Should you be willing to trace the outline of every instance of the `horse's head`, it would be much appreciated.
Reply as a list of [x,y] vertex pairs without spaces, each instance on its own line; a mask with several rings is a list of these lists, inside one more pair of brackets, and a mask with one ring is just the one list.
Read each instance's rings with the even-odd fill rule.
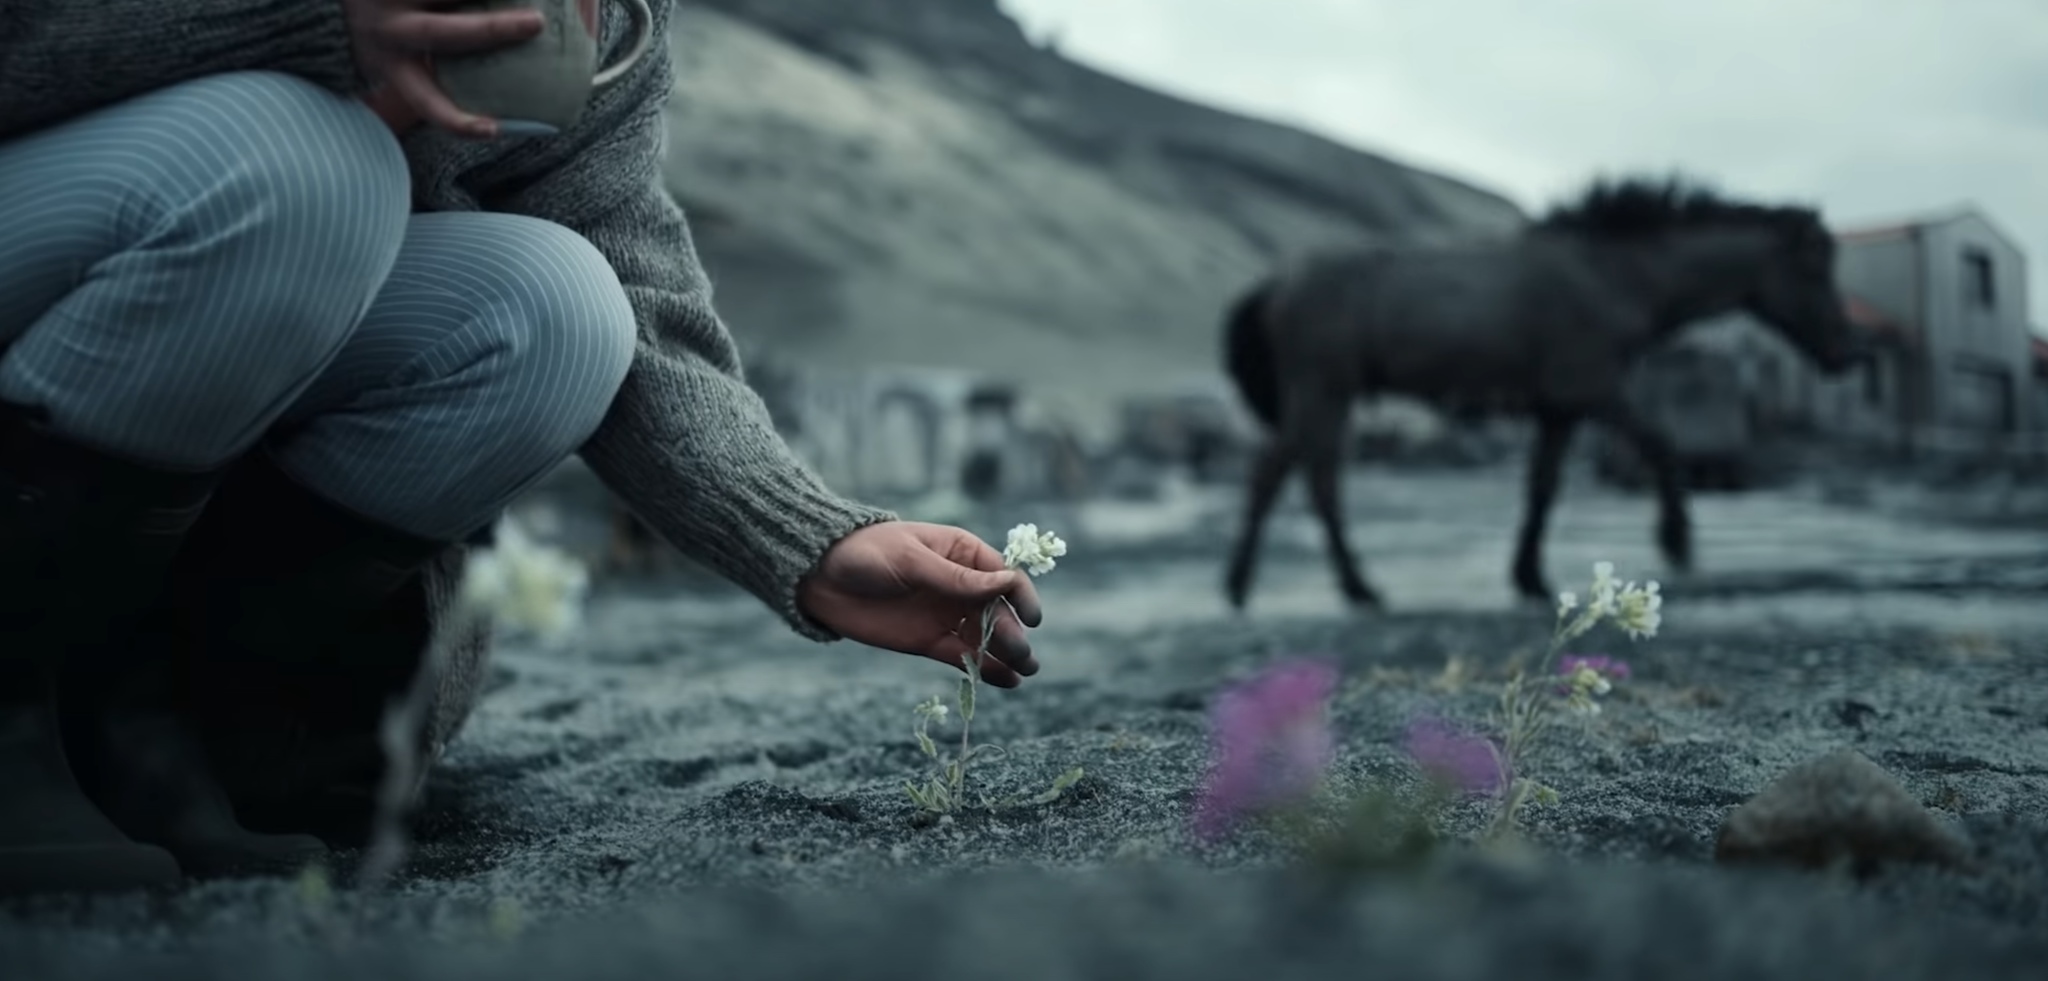
[[1870,353],[1848,316],[1834,277],[1835,242],[1814,211],[1790,212],[1780,224],[1774,252],[1753,288],[1745,297],[1742,304],[1751,313],[1778,329],[1789,341],[1827,374],[1839,374],[1863,360]]

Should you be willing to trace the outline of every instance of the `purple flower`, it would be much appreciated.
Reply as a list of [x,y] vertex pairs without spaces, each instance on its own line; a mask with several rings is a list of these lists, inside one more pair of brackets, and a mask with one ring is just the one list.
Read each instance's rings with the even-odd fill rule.
[[1318,659],[1294,659],[1275,663],[1254,677],[1223,691],[1210,711],[1212,754],[1210,770],[1195,815],[1195,834],[1203,840],[1216,840],[1249,813],[1310,794],[1334,757],[1334,740],[1328,724],[1327,705],[1339,676],[1334,664]]
[[1489,739],[1470,733],[1439,717],[1423,715],[1410,722],[1404,738],[1404,749],[1425,772],[1463,792],[1482,795],[1495,795],[1505,786],[1508,776],[1499,748]]
[[1602,655],[1564,655],[1559,658],[1556,673],[1562,676],[1569,676],[1575,674],[1581,666],[1586,667],[1611,680],[1627,680],[1632,675],[1628,662]]

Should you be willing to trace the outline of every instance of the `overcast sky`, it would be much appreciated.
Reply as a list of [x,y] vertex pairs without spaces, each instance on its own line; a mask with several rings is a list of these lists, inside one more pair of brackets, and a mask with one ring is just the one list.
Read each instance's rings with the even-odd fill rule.
[[2032,321],[2048,327],[2048,0],[999,0],[1034,38],[1053,37],[1068,57],[1174,94],[1302,126],[1349,144],[1473,181],[1536,211],[1603,171],[1684,169],[1735,195],[1816,203],[1837,228],[1976,204],[2028,250]]

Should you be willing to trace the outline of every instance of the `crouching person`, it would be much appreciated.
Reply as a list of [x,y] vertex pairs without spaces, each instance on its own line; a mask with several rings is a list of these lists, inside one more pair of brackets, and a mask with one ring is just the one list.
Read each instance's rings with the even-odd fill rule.
[[[832,493],[788,452],[744,378],[680,213],[656,182],[671,69],[659,43],[570,130],[537,140],[506,140],[445,102],[416,56],[519,42],[539,28],[532,11],[452,14],[425,0],[115,2],[40,5],[0,23],[0,487],[0,893],[146,886],[202,876],[293,870],[365,826],[384,768],[378,721],[425,663],[444,668],[414,741],[431,756],[453,735],[477,695],[489,637],[452,613],[467,548],[524,489],[576,453],[660,535],[758,596],[808,638],[853,641],[962,666],[980,637],[974,615],[994,597],[1010,598],[984,676],[1006,688],[1038,670],[1024,633],[1040,616],[1028,579],[964,529],[911,523]],[[671,3],[655,3],[657,37],[668,28]],[[207,40],[166,51],[162,37]]]

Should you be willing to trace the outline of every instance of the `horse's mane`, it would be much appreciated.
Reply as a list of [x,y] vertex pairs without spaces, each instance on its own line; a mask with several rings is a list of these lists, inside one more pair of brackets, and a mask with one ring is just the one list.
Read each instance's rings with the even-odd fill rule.
[[1555,206],[1535,222],[1535,228],[1618,236],[1644,235],[1673,230],[1734,223],[1777,227],[1818,225],[1818,211],[1804,207],[1766,205],[1730,200],[1711,188],[1680,177],[1656,178],[1597,179],[1575,199]]

